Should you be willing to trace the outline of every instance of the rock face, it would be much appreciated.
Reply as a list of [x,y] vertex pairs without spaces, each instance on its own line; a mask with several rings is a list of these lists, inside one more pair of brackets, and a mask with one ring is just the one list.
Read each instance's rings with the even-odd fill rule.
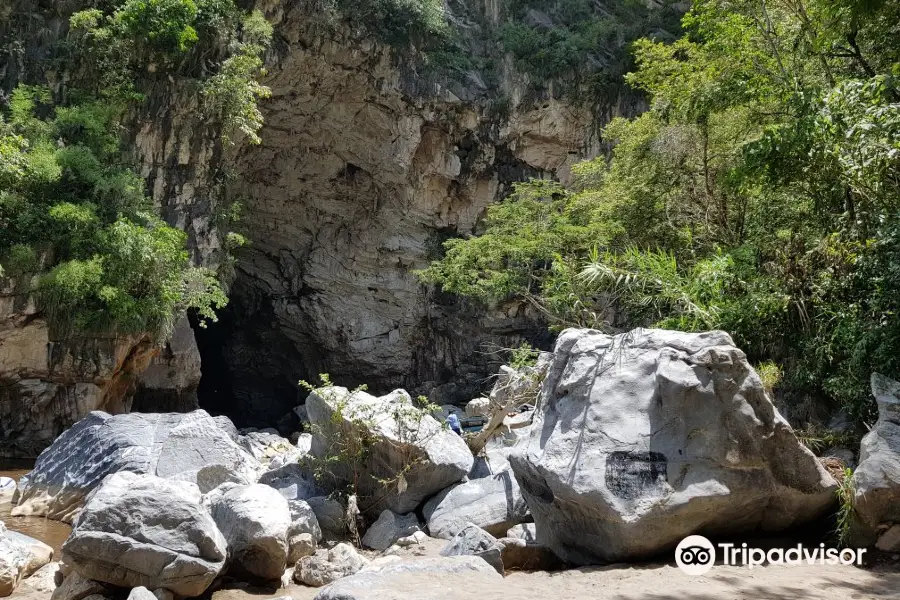
[[83,510],[74,524],[72,533],[63,546],[63,560],[83,577],[123,587],[165,588],[180,596],[197,596],[204,592],[224,567],[227,554],[226,542],[212,518],[202,506],[200,490],[195,484],[183,481],[172,481],[149,475],[120,472],[109,476],[88,498]]
[[462,587],[476,589],[496,586],[502,579],[498,573],[480,558],[469,556],[453,556],[453,557],[404,560],[395,561],[374,569],[367,567],[359,573],[339,580],[320,591],[314,600],[381,600],[387,598],[395,600],[442,600],[455,597],[454,592]]
[[[225,344],[208,349],[220,356],[232,385],[236,412],[279,415],[291,409],[297,380],[325,372],[340,374],[347,386],[367,382],[380,393],[401,387],[424,393],[437,388],[432,400],[440,402],[476,397],[486,375],[496,370],[497,362],[476,350],[487,340],[509,347],[544,334],[538,315],[525,305],[511,304],[488,311],[425,288],[412,272],[436,256],[444,239],[472,234],[486,206],[509,193],[510,183],[531,175],[558,174],[565,178],[573,161],[599,151],[589,108],[549,99],[537,106],[519,103],[529,84],[510,70],[502,94],[512,99],[512,112],[505,116],[484,101],[492,94],[475,74],[451,93],[415,68],[415,60],[393,56],[389,48],[342,29],[326,31],[314,25],[302,4],[273,6],[267,13],[285,45],[268,67],[272,98],[262,104],[265,119],[261,144],[227,158],[236,177],[229,190],[231,196],[245,198],[248,209],[240,225],[253,242],[241,253],[228,316],[222,322]],[[190,195],[201,191],[196,184],[158,195],[158,199],[189,226],[201,220]],[[474,27],[483,27],[488,36],[503,24],[483,14],[464,16],[467,37]],[[173,170],[178,165],[177,148],[190,142],[188,133],[186,139],[154,140],[155,155],[171,148]],[[479,2],[453,2],[451,11],[463,6],[474,12],[487,12]],[[157,166],[156,178],[169,179]]]
[[66,429],[93,410],[123,412],[129,409],[129,393],[136,375],[144,369],[156,352],[148,340],[141,337],[65,339],[60,341],[54,337],[47,322],[41,318],[33,301],[26,291],[33,288],[33,282],[0,277],[0,457],[35,457]]
[[[456,434],[443,428],[434,417],[415,409],[408,394],[402,389],[377,398],[365,392],[352,392],[340,387],[330,387],[311,392],[306,403],[309,418],[315,427],[311,454],[319,458],[343,455],[345,449],[333,447],[334,440],[367,440],[367,459],[356,466],[342,460],[329,467],[336,482],[343,483],[356,479],[361,511],[371,516],[377,515],[385,509],[404,514],[412,511],[427,497],[463,479],[472,467],[474,460],[464,441]],[[392,489],[385,490],[384,480],[389,481]],[[402,481],[396,478],[403,473]],[[336,412],[340,418],[335,421]]]
[[176,324],[171,338],[138,377],[137,388],[133,397],[131,410],[138,412],[188,412],[199,408],[197,390],[201,376],[201,358],[194,333],[186,317],[182,317]]
[[423,511],[431,537],[450,539],[470,523],[474,524],[497,536],[503,536],[509,528],[524,521],[528,515],[528,508],[522,496],[518,485],[511,471],[507,470],[497,474],[459,484],[443,491],[425,504]]
[[238,573],[265,580],[279,580],[284,572],[288,556],[288,530],[291,525],[291,516],[287,501],[273,488],[261,484],[243,485],[226,484],[210,494],[209,507],[213,519],[226,539],[228,546],[230,570]]
[[871,431],[862,439],[858,466],[853,475],[854,495],[854,509],[861,526],[859,533],[860,541],[868,545],[875,536],[880,550],[895,552],[900,550],[900,534],[891,528],[894,523],[900,523],[900,383],[878,374],[872,374],[871,387],[878,405],[879,417]]
[[612,337],[591,330],[567,330],[560,335],[549,374],[542,385],[534,426],[523,452],[509,459],[536,522],[538,539],[566,561],[581,564],[644,558],[669,549],[688,534],[736,533],[748,529],[780,530],[824,515],[833,506],[836,483],[810,451],[801,446],[787,422],[780,416],[765,393],[759,377],[727,334],[720,332],[692,334],[660,330],[638,330]]
[[14,500],[14,515],[39,515],[70,522],[81,507],[86,496],[109,474],[122,471],[150,474],[169,479],[195,483],[204,493],[227,481],[248,482],[254,478],[258,463],[235,443],[230,434],[203,410],[185,414],[125,414],[113,416],[102,412],[91,413],[62,435],[40,455],[33,471],[21,479]]
[[458,532],[441,552],[441,556],[447,557],[472,555],[482,559],[500,574],[504,575],[504,566],[501,555],[503,547],[496,538],[477,526],[469,524]]

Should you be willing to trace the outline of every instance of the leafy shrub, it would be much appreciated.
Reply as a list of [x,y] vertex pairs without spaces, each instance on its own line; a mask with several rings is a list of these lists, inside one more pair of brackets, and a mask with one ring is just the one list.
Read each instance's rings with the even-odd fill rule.
[[45,106],[50,115],[46,120],[36,117],[37,102],[46,104],[50,97],[33,88],[20,88],[13,92],[9,122],[0,121],[0,149],[8,149],[0,157],[5,186],[0,198],[0,254],[9,274],[32,272],[39,268],[36,248],[46,248],[53,259],[37,288],[37,301],[59,336],[77,331],[110,334],[149,334],[158,341],[166,340],[177,316],[190,307],[206,318],[215,319],[215,309],[224,305],[227,300],[214,274],[192,266],[185,248],[187,235],[144,211],[151,205],[144,194],[143,182],[119,156],[115,123],[119,115],[111,108],[93,102],[65,107]]
[[[352,390],[348,397],[337,400],[329,374],[320,374],[320,386],[301,380],[298,385],[327,399],[335,406],[329,423],[313,430],[328,445],[312,462],[316,479],[327,487],[336,487],[338,492],[359,502],[363,512],[392,493],[403,493],[407,486],[406,475],[424,459],[410,452],[411,446],[425,444],[442,430],[423,426],[423,420],[439,410],[438,406],[428,402],[427,398],[421,396],[413,402],[394,402],[386,412],[382,404],[351,404],[353,396],[367,390],[365,385]],[[400,459],[383,478],[368,482],[378,485],[367,485],[365,489],[379,489],[384,493],[376,497],[361,493],[363,478],[373,478],[370,454],[378,439],[372,432],[383,431],[388,423],[392,426],[390,432],[400,444],[399,453]]]

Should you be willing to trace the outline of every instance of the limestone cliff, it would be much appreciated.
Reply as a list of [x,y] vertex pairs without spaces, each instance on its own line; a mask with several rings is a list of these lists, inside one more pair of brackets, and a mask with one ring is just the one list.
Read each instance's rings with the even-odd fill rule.
[[[240,228],[252,242],[238,260],[231,305],[219,332],[200,338],[205,360],[218,361],[216,389],[238,413],[271,417],[285,412],[297,402],[296,380],[326,372],[343,385],[367,383],[379,392],[402,386],[441,401],[470,398],[485,386],[485,377],[496,369],[485,343],[508,347],[543,334],[538,317],[525,306],[473,307],[441,295],[421,284],[413,273],[440,252],[442,240],[475,232],[486,207],[508,193],[511,183],[532,176],[566,177],[573,161],[598,151],[591,111],[556,100],[510,108],[505,114],[495,109],[500,90],[484,91],[474,84],[428,83],[416,70],[412,59],[345,30],[325,32],[310,25],[300,8],[270,13],[281,37],[280,53],[272,58],[268,81],[274,96],[263,105],[266,121],[260,146],[246,148],[227,160],[234,177],[227,188],[229,198],[242,200],[245,209]],[[507,99],[517,96],[514,72],[503,83]]]
[[[208,410],[226,412],[247,425],[271,425],[301,400],[296,380],[327,372],[341,385],[369,384],[377,393],[402,386],[440,402],[467,399],[479,394],[503,357],[491,353],[492,348],[517,345],[523,339],[550,342],[539,316],[525,305],[474,306],[421,284],[412,272],[440,254],[443,240],[476,232],[486,207],[508,194],[512,183],[534,176],[566,178],[573,162],[600,152],[596,109],[533,93],[534,84],[515,71],[509,59],[499,61],[491,78],[475,70],[449,80],[428,72],[416,50],[398,51],[344,24],[321,25],[303,1],[257,2],[276,27],[276,42],[267,59],[272,97],[261,106],[266,119],[261,146],[224,146],[215,127],[203,121],[196,93],[186,88],[152,99],[134,114],[133,147],[152,196],[166,220],[188,232],[192,256],[199,263],[231,271],[231,304],[210,329],[195,329],[203,363],[201,402]],[[52,341],[25,295],[6,294],[0,337],[0,441],[27,454],[45,444],[87,409],[127,410],[136,377],[158,352],[142,340]],[[191,408],[198,376],[196,352],[189,332],[181,330],[181,340],[163,351],[139,388],[135,406],[145,411]],[[495,2],[451,1],[451,19],[476,52],[496,52],[478,45],[503,16]],[[221,247],[225,231],[236,228],[251,241],[232,265]],[[601,110],[601,120],[637,109],[613,103]],[[222,216],[239,201],[244,216],[236,226]],[[22,77],[23,68],[11,64],[2,74],[8,82]],[[51,30],[64,31],[65,15],[53,14]]]

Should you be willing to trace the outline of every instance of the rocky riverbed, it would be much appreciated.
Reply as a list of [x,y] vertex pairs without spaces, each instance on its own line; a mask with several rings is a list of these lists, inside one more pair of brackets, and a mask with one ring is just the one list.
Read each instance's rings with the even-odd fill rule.
[[[900,502],[900,449],[896,412],[900,402],[900,384],[876,375],[872,385],[882,416],[863,441],[854,494],[835,480],[843,473],[802,445],[773,405],[758,375],[727,334],[640,330],[622,337],[573,328],[562,333],[553,353],[544,353],[533,366],[501,369],[490,396],[473,404],[488,422],[481,433],[462,436],[442,424],[456,408],[420,404],[402,389],[380,396],[327,384],[310,391],[298,415],[304,429],[285,439],[274,430],[237,430],[229,420],[198,410],[186,413],[89,414],[53,442],[27,473],[17,470],[8,526],[39,540],[0,530],[0,594],[58,600],[161,600],[196,597],[235,600],[252,597],[333,600],[480,598],[496,593],[522,598],[742,598],[897,598],[900,519],[893,513]],[[670,562],[679,540],[694,535],[769,548],[831,546],[839,497],[844,499],[844,543],[870,553],[861,565],[745,566],[716,563],[704,577],[678,571]]]

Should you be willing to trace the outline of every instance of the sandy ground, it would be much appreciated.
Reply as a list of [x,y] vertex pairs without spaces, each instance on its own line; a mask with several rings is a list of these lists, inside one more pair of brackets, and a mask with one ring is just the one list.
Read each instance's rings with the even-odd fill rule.
[[[458,585],[446,586],[438,595],[432,590],[420,589],[421,583],[410,582],[408,589],[400,583],[395,598],[406,600],[432,598],[459,600],[509,599],[514,600],[789,600],[900,599],[900,564],[882,565],[876,568],[866,569],[849,566],[826,566],[822,565],[747,567],[717,566],[704,576],[694,577],[683,574],[673,563],[669,564],[654,563],[604,566],[552,572],[513,572],[490,586],[466,586],[464,577]],[[223,589],[213,593],[212,600],[265,600],[289,595],[295,600],[313,600],[319,589],[293,585],[280,589],[262,589],[249,587],[240,589]],[[414,553],[420,556],[434,556],[446,542],[438,540],[429,540],[429,544]],[[390,595],[382,600],[394,600]]]
[[[853,567],[806,566],[800,567],[770,566],[751,570],[741,567],[718,567],[703,577],[689,577],[673,566],[654,564],[637,566],[615,566],[555,572],[513,573],[496,583],[494,590],[481,586],[476,589],[465,588],[465,582],[446,590],[446,599],[471,600],[490,598],[557,600],[785,600],[900,599],[900,571],[866,570]],[[213,600],[261,600],[287,595],[297,600],[312,600],[319,590],[300,586],[278,590],[247,589],[241,590],[220,590],[213,595]],[[397,597],[407,600],[416,598],[415,589],[398,589]],[[423,592],[420,598],[430,595]]]

